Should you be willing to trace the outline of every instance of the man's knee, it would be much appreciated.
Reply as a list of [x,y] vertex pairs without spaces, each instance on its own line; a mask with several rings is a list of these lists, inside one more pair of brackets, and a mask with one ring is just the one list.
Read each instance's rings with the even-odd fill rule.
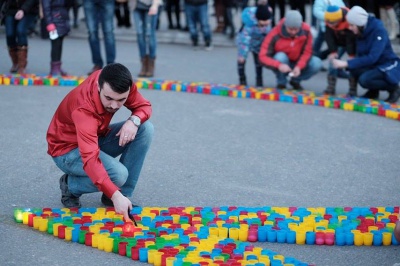
[[118,166],[113,169],[113,173],[109,175],[112,181],[116,186],[121,187],[125,184],[128,178],[129,173],[127,168],[122,164],[120,163]]
[[149,121],[147,121],[141,125],[139,130],[139,134],[142,134],[148,138],[152,138],[152,137],[154,133],[154,128],[153,124]]
[[278,52],[274,55],[274,59],[282,63],[288,64],[289,63],[289,59],[287,55],[283,52]]

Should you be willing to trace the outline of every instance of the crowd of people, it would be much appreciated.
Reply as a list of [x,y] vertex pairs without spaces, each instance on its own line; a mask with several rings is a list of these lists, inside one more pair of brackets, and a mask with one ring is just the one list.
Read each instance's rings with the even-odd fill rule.
[[[361,96],[372,99],[379,99],[379,90],[387,90],[390,96],[385,100],[391,103],[397,102],[400,96],[399,80],[400,64],[399,57],[393,52],[391,41],[399,35],[399,26],[394,8],[396,1],[357,1],[327,0],[301,1],[257,0],[249,7],[249,1],[203,0],[186,0],[182,1],[162,0],[24,0],[20,1],[0,0],[1,18],[6,30],[6,40],[12,64],[10,72],[24,74],[27,66],[28,40],[28,30],[36,15],[40,17],[41,27],[48,35],[42,33],[51,40],[50,65],[49,75],[68,75],[62,67],[62,55],[63,41],[73,27],[78,27],[78,11],[82,6],[86,25],[93,66],[88,75],[116,61],[116,51],[114,23],[119,27],[131,27],[131,16],[136,30],[139,56],[142,63],[138,77],[154,77],[157,54],[157,32],[160,14],[165,8],[168,20],[168,29],[177,29],[186,30],[194,48],[198,47],[201,34],[206,51],[212,50],[212,34],[227,34],[230,39],[235,37],[238,50],[237,66],[240,85],[247,85],[245,66],[248,53],[252,53],[255,65],[256,80],[255,85],[260,88],[264,85],[262,71],[264,67],[272,70],[276,77],[276,89],[287,89],[287,82],[295,90],[304,90],[300,82],[310,78],[324,68],[323,61],[327,60],[328,66],[326,95],[335,95],[337,78],[346,78],[349,82],[348,97],[358,96],[357,89],[358,84],[368,91]],[[241,10],[241,27],[237,30],[232,15],[234,8]],[[216,28],[211,30],[209,21],[211,8],[215,12]],[[305,8],[309,4],[311,8],[311,24],[307,23]],[[103,58],[99,34],[102,29],[105,54]],[[181,10],[185,13],[185,22],[181,21]],[[317,35],[313,35],[312,28],[316,29]],[[274,15],[279,6],[280,13]],[[172,11],[175,15],[175,24],[173,20]],[[70,10],[74,17],[70,20]],[[291,10],[286,10],[288,4]]]

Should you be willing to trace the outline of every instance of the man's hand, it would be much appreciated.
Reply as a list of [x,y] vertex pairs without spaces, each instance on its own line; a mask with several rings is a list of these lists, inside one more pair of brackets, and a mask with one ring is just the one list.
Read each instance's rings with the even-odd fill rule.
[[298,77],[301,73],[301,71],[299,67],[295,67],[291,72],[291,77]]
[[126,197],[119,191],[117,191],[112,195],[111,200],[113,201],[115,212],[123,215],[125,221],[131,221],[128,214],[128,211],[132,209],[132,204],[130,200]]
[[282,73],[288,73],[292,71],[292,70],[287,64],[283,64],[283,63],[279,65],[278,70]]
[[336,58],[338,58],[338,54],[336,53],[332,53],[328,55],[328,60],[338,59]]
[[137,132],[138,128],[132,121],[128,120],[127,120],[116,135],[120,137],[119,140],[119,144],[120,146],[124,146],[131,141],[134,140]]
[[333,66],[336,68],[346,68],[348,65],[347,61],[337,59],[333,59],[332,62]]
[[156,15],[158,12],[158,5],[151,5],[150,9],[149,10],[148,15]]

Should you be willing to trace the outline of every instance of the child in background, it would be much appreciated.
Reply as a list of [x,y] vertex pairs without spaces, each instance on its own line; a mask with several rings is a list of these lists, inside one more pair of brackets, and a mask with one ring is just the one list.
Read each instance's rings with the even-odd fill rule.
[[247,86],[247,82],[245,72],[245,65],[248,53],[252,52],[256,69],[256,87],[263,87],[262,70],[262,66],[259,61],[258,54],[262,43],[265,37],[271,29],[271,23],[272,11],[265,1],[260,1],[259,5],[255,7],[247,7],[242,12],[242,22],[243,24],[238,34],[236,39],[238,50],[238,59],[237,63],[240,85],[244,85]]
[[63,40],[70,30],[69,9],[73,6],[74,2],[67,0],[42,0],[43,15],[47,26],[46,28],[49,34],[51,41],[51,66],[50,75],[54,76],[57,75],[67,75],[67,73],[61,69],[61,60]]

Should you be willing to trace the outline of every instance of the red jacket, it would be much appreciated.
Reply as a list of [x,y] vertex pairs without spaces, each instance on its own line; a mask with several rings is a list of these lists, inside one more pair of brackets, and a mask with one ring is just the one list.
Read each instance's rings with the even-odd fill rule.
[[[55,113],[50,124],[47,132],[48,154],[54,157],[63,155],[78,147],[84,164],[84,170],[96,186],[110,198],[118,188],[111,180],[99,157],[100,151],[98,143],[98,138],[107,134],[110,130],[108,127],[113,116],[113,114],[106,111],[101,102],[97,84],[98,78],[101,72],[100,70],[94,73],[76,88],[69,92],[60,104]],[[124,106],[141,119],[142,123],[149,119],[152,111],[150,102],[144,98],[138,91],[136,86],[133,85]]]
[[305,68],[312,55],[312,35],[308,24],[303,22],[300,30],[294,38],[290,37],[286,30],[285,26],[283,24],[285,19],[283,18],[267,35],[262,44],[259,55],[259,59],[261,63],[270,68],[277,69],[281,63],[272,57],[278,52],[282,52],[286,54],[291,62],[294,62],[298,68],[303,69]]

